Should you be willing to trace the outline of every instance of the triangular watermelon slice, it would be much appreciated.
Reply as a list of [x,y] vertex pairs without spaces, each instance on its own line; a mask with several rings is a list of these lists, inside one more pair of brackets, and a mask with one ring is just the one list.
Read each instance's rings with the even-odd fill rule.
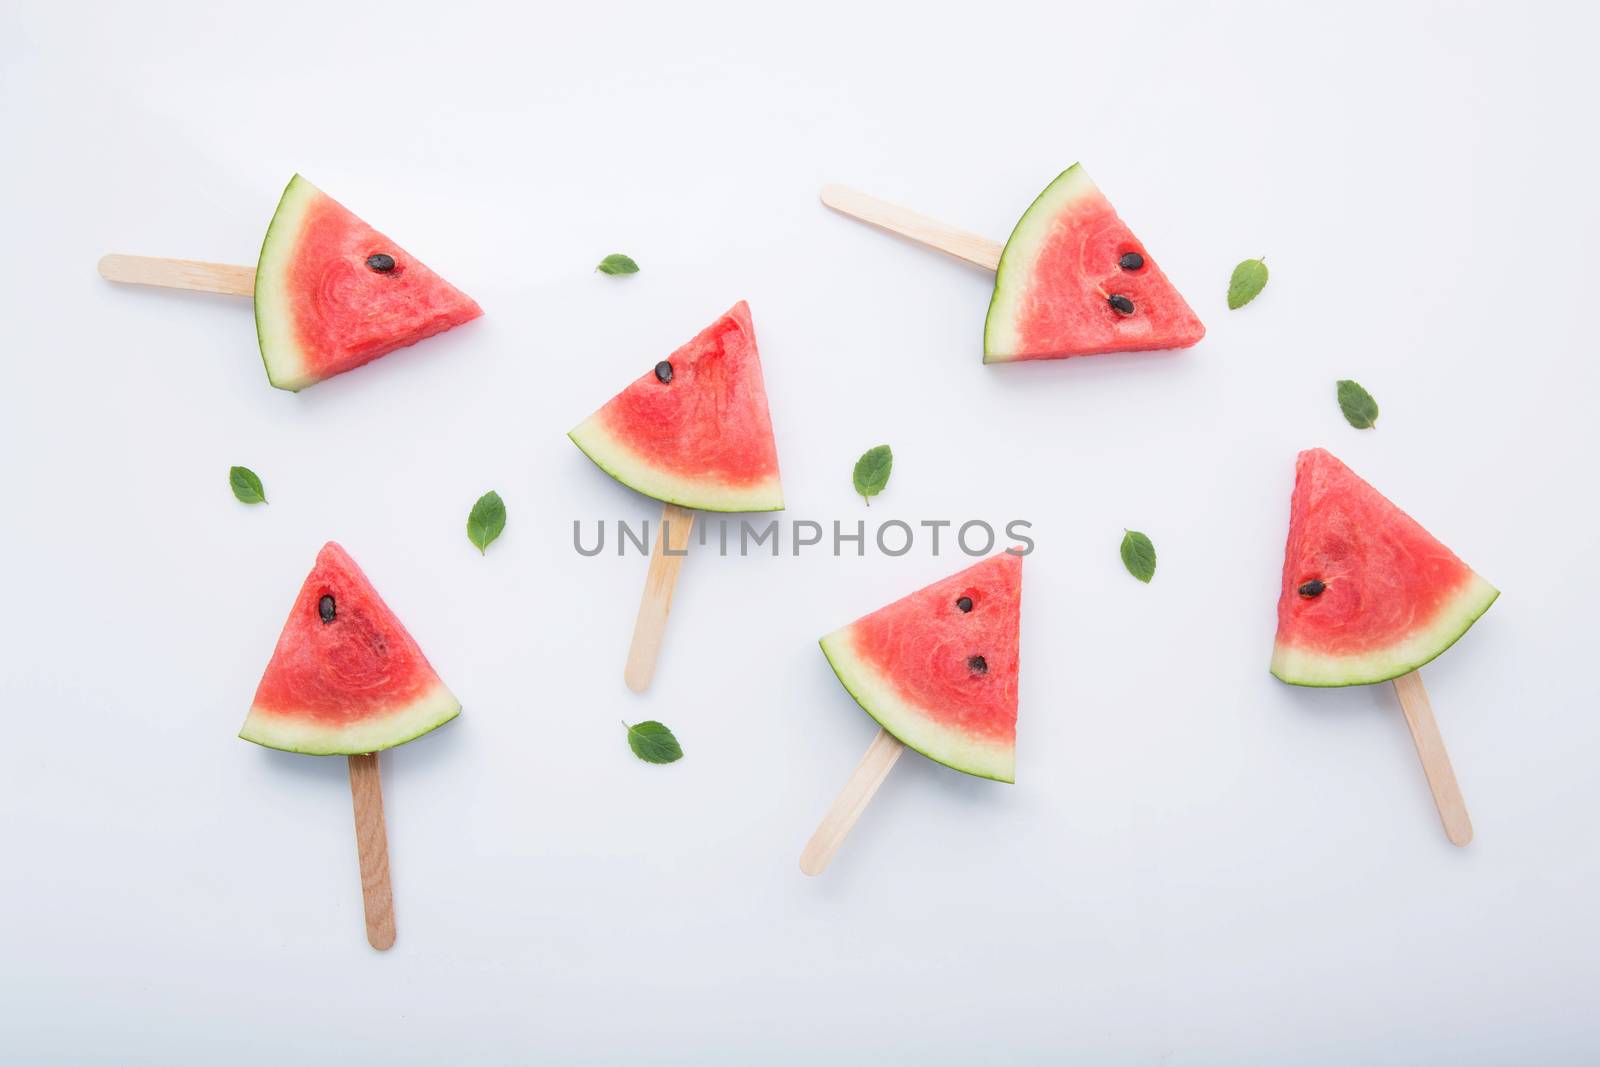
[[568,435],[601,468],[623,484],[654,498],[689,508],[725,512],[781,510],[784,506],[775,443],[753,326],[747,304],[741,301],[705,330],[640,377]]
[[985,329],[985,363],[1058,358],[1092,354],[1189,347],[1206,333],[1202,323],[1082,168],[1077,163],[1058,176],[1031,205],[1016,226],[1002,253]]
[[314,755],[359,754],[390,748],[420,736],[459,715],[461,706],[434,671],[409,633],[380,597],[356,563],[337,542],[328,542],[321,550],[285,624],[239,736],[267,747]]
[[1008,783],[1014,780],[1016,723],[1018,706],[1021,556],[1008,552],[990,558],[908,596],[820,639],[820,644],[841,682],[865,711],[904,744],[941,763],[967,773]]
[[270,382],[277,387],[295,391],[481,316],[480,306],[297,173],[286,188],[263,242],[255,279],[254,300],[259,344]]
[[1401,676],[1431,661],[1451,645],[1489,608],[1499,593],[1415,521],[1327,451],[1314,449],[1299,453],[1278,610],[1278,630],[1270,671],[1284,682],[1310,686],[1343,686],[1375,683]]

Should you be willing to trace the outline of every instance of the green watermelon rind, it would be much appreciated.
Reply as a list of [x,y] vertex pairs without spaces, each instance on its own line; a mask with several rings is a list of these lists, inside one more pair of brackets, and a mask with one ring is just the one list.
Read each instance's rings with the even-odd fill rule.
[[257,264],[254,287],[254,308],[259,348],[269,381],[274,387],[297,392],[321,379],[307,372],[307,359],[295,337],[295,323],[288,309],[289,299],[283,282],[293,258],[307,211],[324,194],[296,173],[287,185],[265,235]]
[[1075,163],[1060,174],[1042,191],[1020,218],[1004,247],[996,271],[995,286],[985,323],[984,364],[1016,361],[1016,356],[1001,353],[1017,350],[1015,324],[1020,300],[1025,294],[1036,261],[1057,217],[1065,207],[1085,197],[1098,195],[1098,188],[1080,164]]
[[456,718],[461,713],[461,704],[444,684],[440,683],[416,700],[392,709],[366,714],[359,722],[338,726],[319,726],[311,716],[252,707],[238,736],[267,748],[309,755],[356,755],[389,749],[411,741]]
[[776,474],[756,485],[733,485],[711,479],[695,479],[672,473],[652,464],[624,443],[605,426],[601,415],[597,413],[567,433],[575,445],[603,471],[622,484],[654,499],[692,509],[724,513],[777,511],[784,509],[781,484]]
[[1458,641],[1498,598],[1500,592],[1474,573],[1469,581],[1437,614],[1432,622],[1391,646],[1353,655],[1326,655],[1280,642],[1275,645],[1270,670],[1275,677],[1289,684],[1311,687],[1341,687],[1381,683],[1405,675],[1431,662]]
[[882,727],[902,743],[930,759],[956,770],[978,777],[1014,785],[1015,761],[1014,746],[976,742],[947,727],[940,725],[924,710],[904,700],[891,679],[856,654],[852,646],[850,626],[822,637],[818,643],[840,682],[860,707]]

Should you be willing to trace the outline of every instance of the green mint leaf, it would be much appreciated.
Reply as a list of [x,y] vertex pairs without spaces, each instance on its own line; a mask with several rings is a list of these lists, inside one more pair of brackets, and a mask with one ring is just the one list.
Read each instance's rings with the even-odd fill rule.
[[628,732],[628,742],[632,751],[640,760],[655,764],[665,764],[675,762],[683,757],[682,748],[670,729],[658,721],[650,720],[633,725],[623,724]]
[[605,257],[598,265],[596,269],[601,272],[608,275],[620,275],[637,273],[640,269],[637,263],[630,257],[624,254],[614,253]]
[[251,469],[241,466],[231,466],[229,473],[229,483],[234,496],[241,502],[248,504],[266,503],[263,485],[259,477]]
[[867,450],[855,464],[852,477],[855,490],[870,506],[870,498],[882,492],[889,479],[893,462],[892,449],[887,445],[880,445]]
[[500,536],[506,524],[506,508],[499,494],[491,490],[480,497],[474,505],[467,520],[467,531],[470,541],[484,554],[488,545]]
[[1142,582],[1149,583],[1153,577],[1156,567],[1156,553],[1150,538],[1141,532],[1125,530],[1125,535],[1121,542],[1120,551],[1122,561],[1130,574]]
[[1337,385],[1337,397],[1339,406],[1345,418],[1351,426],[1359,429],[1370,428],[1374,426],[1379,413],[1378,404],[1370,394],[1358,383],[1352,380],[1338,380]]
[[1268,269],[1263,259],[1248,259],[1241,262],[1235,267],[1230,280],[1227,297],[1227,301],[1229,309],[1238,309],[1251,301],[1263,290],[1268,280]]

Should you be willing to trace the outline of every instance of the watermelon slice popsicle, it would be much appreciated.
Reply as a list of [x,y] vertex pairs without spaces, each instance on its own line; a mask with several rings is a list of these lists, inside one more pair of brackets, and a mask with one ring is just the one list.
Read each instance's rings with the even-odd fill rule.
[[707,328],[650,369],[573,430],[568,436],[596,465],[624,485],[664,503],[624,674],[625,683],[637,693],[651,685],[675,587],[694,521],[694,509],[721,512],[775,511],[784,508],[775,442],[749,305],[741,301]]
[[1418,669],[1455,643],[1496,600],[1498,592],[1414,520],[1327,451],[1315,448],[1298,454],[1278,611],[1277,635],[1270,670],[1282,682],[1320,688],[1393,682],[1448,840],[1459,847],[1469,844],[1473,835],[1471,822]]
[[1193,346],[1205,335],[1203,324],[1080,165],[1076,163],[1052,181],[1023,215],[1004,246],[844,186],[826,185],[819,196],[827,207],[997,273],[984,333],[985,364]]
[[253,297],[260,351],[271,385],[294,392],[481,316],[479,305],[297,173],[288,184],[267,231],[256,268],[193,261],[111,254],[99,260],[99,274],[111,281]]
[[391,948],[396,936],[378,753],[421,736],[456,717],[462,707],[432,668],[416,643],[342,546],[330,541],[321,550],[296,599],[259,686],[239,737],[266,747],[310,755],[346,755],[348,760],[368,942],[378,950]]
[[820,644],[842,685],[881,727],[853,773],[802,852],[799,867],[808,876],[823,873],[906,746],[967,774],[1008,783],[1014,780],[1016,722],[1018,709],[1021,555],[1009,550],[947,577],[822,638]]

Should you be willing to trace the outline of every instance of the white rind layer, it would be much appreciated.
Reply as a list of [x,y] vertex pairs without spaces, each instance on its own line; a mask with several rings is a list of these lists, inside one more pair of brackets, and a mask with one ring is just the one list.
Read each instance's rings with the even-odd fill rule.
[[1014,745],[976,741],[938,722],[924,709],[907,701],[892,681],[858,655],[854,646],[851,626],[822,637],[819,643],[840,681],[862,708],[886,730],[907,746],[940,763],[972,775],[1008,783],[1014,782],[1015,756]]
[[1499,594],[1497,590],[1474,573],[1470,579],[1437,614],[1433,621],[1392,646],[1354,655],[1334,656],[1298,648],[1280,641],[1275,646],[1270,668],[1272,674],[1287,683],[1304,686],[1336,687],[1379,683],[1404,675],[1428,663],[1454,644],[1492,604]]
[[297,338],[296,326],[284,282],[295,255],[307,213],[325,194],[296,173],[286,188],[264,238],[255,276],[254,305],[260,351],[271,385],[295,392],[319,380],[308,372],[305,354]]
[[602,415],[596,413],[570,432],[569,437],[599,467],[622,484],[655,499],[688,508],[717,512],[753,512],[782,510],[784,506],[780,479],[775,475],[754,485],[736,486],[689,478],[661,470],[618,439],[604,424]]
[[388,749],[412,740],[455,718],[461,711],[461,704],[441,682],[413,702],[348,725],[332,726],[319,723],[307,715],[285,714],[253,705],[238,736],[244,739],[271,748],[311,755],[355,755]]
[[1054,228],[1058,216],[1072,204],[1087,197],[1099,196],[1099,190],[1080,164],[1074,164],[1055,179],[1033,202],[1018,222],[1006,244],[997,267],[995,287],[985,326],[984,363],[1015,362],[1020,343],[1016,322],[1034,277],[1036,263]]

